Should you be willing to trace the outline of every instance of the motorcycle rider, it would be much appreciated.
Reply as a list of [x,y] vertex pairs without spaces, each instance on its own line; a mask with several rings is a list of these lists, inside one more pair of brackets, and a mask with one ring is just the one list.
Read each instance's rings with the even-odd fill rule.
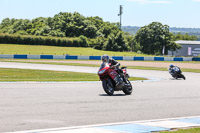
[[175,65],[171,64],[168,70],[169,70],[169,73],[174,77],[175,76],[175,72],[174,68],[177,67],[180,69],[178,66],[173,66]]
[[105,54],[103,55],[102,56],[102,62],[105,62],[110,63],[113,68],[115,67],[119,67],[120,65],[121,64],[112,58],[108,58],[110,57],[106,54]]
[[[103,63],[104,62],[105,62],[110,64],[110,68],[115,69],[116,68],[118,73],[123,79],[124,81],[124,77],[123,72],[119,67],[120,65],[121,64],[112,58],[108,58],[110,57],[106,54],[102,55],[102,59],[101,57]],[[119,84],[117,82],[116,80],[116,84]]]
[[[120,65],[121,64],[112,58],[108,58],[110,57],[106,54],[105,54],[103,55],[102,56],[102,62],[106,62],[110,64],[110,67],[114,69],[115,68],[117,68],[118,71],[119,69],[118,73],[121,74],[119,73],[123,72],[119,67]],[[121,70],[122,71],[120,71],[120,70]]]

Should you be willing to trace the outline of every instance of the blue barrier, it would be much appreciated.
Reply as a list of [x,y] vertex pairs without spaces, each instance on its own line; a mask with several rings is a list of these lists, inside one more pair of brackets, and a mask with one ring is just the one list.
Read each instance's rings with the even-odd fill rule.
[[[193,57],[131,57],[115,56],[112,56],[113,59],[118,60],[141,61],[169,61],[169,58],[170,58],[170,61],[200,61],[200,58],[196,57],[192,58]],[[4,54],[0,55],[0,58],[21,59],[58,59],[58,54],[57,55],[15,55],[17,54],[13,55],[7,55],[9,54],[3,55]],[[61,57],[63,58],[59,58],[59,59],[69,59],[79,60],[86,59],[85,57],[87,57],[85,56],[68,55],[64,56]],[[88,57],[87,59],[92,60],[101,60],[101,56],[87,56]]]
[[89,60],[101,60],[101,56],[89,56]]
[[179,57],[176,57],[175,56],[174,61],[183,61],[183,58]]
[[67,54],[66,59],[78,59],[78,56],[72,56],[68,55]]
[[53,59],[53,55],[40,55],[40,59]]
[[154,61],[164,61],[164,57],[154,57]]
[[200,58],[192,58],[192,61],[200,61]]
[[144,57],[133,57],[133,60],[140,61],[144,61]]
[[111,57],[115,60],[123,60],[123,57],[121,56],[113,56]]
[[14,55],[14,59],[27,59],[27,55]]

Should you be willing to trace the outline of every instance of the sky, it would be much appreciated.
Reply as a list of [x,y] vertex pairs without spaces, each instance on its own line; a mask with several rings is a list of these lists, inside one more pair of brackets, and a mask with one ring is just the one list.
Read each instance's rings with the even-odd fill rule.
[[200,0],[0,0],[0,23],[4,18],[27,19],[31,19],[39,17],[52,17],[60,12],[78,12],[85,17],[96,16],[102,17],[104,21],[113,22],[119,22],[119,6],[122,5],[123,7],[122,22],[122,26],[144,26],[149,24],[154,21],[169,25],[171,27],[200,28]]

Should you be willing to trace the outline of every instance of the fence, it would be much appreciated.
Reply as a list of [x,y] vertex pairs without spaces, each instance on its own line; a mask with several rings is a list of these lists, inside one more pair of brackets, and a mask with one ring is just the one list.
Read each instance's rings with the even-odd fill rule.
[[[15,59],[64,59],[81,60],[101,60],[101,56],[84,56],[68,55],[23,55],[13,54],[15,55],[2,54],[1,56],[0,54],[0,58]],[[200,58],[188,57],[138,57],[122,56],[113,56],[111,57],[116,60],[120,60],[137,61],[200,61]]]

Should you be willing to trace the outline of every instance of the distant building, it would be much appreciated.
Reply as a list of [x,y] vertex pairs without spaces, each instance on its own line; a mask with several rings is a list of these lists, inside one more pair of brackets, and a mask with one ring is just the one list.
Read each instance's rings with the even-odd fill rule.
[[183,47],[182,48],[176,51],[168,51],[168,55],[173,56],[200,56],[200,41],[192,41],[180,40],[175,42],[179,44]]

